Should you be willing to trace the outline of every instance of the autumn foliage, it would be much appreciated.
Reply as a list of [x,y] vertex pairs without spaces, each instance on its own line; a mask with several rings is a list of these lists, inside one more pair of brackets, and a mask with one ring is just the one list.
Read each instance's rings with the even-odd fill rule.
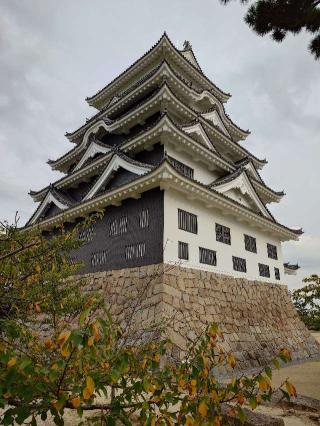
[[[272,393],[272,371],[270,367],[264,368],[255,375],[235,377],[226,383],[216,379],[215,370],[222,365],[228,365],[231,373],[236,366],[236,358],[223,350],[223,335],[216,324],[209,325],[200,337],[190,347],[183,362],[173,363],[167,355],[171,343],[165,340],[147,341],[134,346],[129,343],[120,327],[113,321],[104,303],[97,294],[88,294],[67,278],[76,272],[79,265],[69,265],[69,254],[79,246],[76,227],[72,233],[67,233],[62,229],[49,238],[43,236],[39,230],[21,232],[17,227],[4,224],[0,240],[0,292],[2,303],[0,326],[0,420],[3,425],[24,424],[36,425],[39,419],[45,420],[50,416],[57,425],[63,425],[66,409],[73,410],[78,420],[87,424],[122,425],[140,424],[145,425],[222,425],[226,416],[234,416],[245,422],[244,405],[254,410],[261,402],[270,400]],[[294,386],[286,381],[282,391],[285,396],[295,395]],[[287,362],[291,355],[284,349],[280,354],[280,359]],[[274,367],[279,367],[279,358],[273,360]]]

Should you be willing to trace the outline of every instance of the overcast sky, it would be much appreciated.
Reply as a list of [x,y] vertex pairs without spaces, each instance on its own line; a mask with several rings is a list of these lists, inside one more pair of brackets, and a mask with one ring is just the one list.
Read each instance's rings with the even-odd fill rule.
[[232,94],[225,108],[235,122],[252,133],[243,144],[256,155],[269,161],[262,174],[267,184],[277,190],[285,189],[286,195],[280,204],[271,205],[271,210],[279,221],[290,226],[302,226],[305,232],[299,243],[287,243],[284,247],[285,260],[299,263],[302,267],[297,277],[287,279],[290,288],[299,286],[303,277],[311,273],[320,273],[320,61],[316,62],[307,51],[309,37],[305,34],[289,38],[281,45],[255,35],[242,20],[246,8],[235,2],[224,8],[217,0],[133,0],[0,0],[0,154],[1,162],[0,185],[0,218],[13,219],[16,209],[20,212],[22,225],[36,208],[28,193],[30,189],[38,190],[61,176],[58,172],[52,172],[46,162],[48,158],[55,159],[74,146],[64,137],[64,132],[74,130],[96,111],[85,103],[85,97],[95,93],[156,43],[165,29],[175,45],[181,48],[185,39],[190,41],[201,67],[208,77],[223,90]]

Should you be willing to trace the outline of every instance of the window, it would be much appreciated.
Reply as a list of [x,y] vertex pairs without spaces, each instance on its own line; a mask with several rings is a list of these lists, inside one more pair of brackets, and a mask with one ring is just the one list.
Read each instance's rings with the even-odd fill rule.
[[197,220],[197,216],[193,214],[180,209],[178,209],[178,225],[179,229],[196,234],[197,234],[198,230]]
[[87,242],[92,241],[94,234],[94,223],[86,228],[79,229],[78,234],[78,239],[81,241]]
[[97,252],[96,252],[92,254],[91,259],[91,265],[93,266],[102,265],[106,263],[107,261],[107,251],[105,250]]
[[257,239],[253,237],[245,234],[244,237],[245,245],[245,249],[248,251],[255,253],[257,253],[256,240]]
[[67,257],[67,262],[70,266],[73,265],[74,265],[79,262],[75,256],[70,255],[68,256]]
[[126,260],[130,260],[143,257],[145,255],[145,251],[146,247],[145,243],[139,242],[140,243],[131,244],[126,246],[125,249],[125,256]]
[[147,228],[149,225],[149,209],[143,209],[139,214],[139,227],[142,228]]
[[277,252],[277,247],[273,245],[268,243],[267,246],[268,257],[276,260],[278,259]]
[[268,265],[263,264],[259,263],[259,272],[260,276],[266,277],[270,278],[270,270]]
[[203,264],[206,264],[216,266],[216,252],[212,250],[200,247],[199,248],[199,262]]
[[127,216],[123,216],[118,219],[114,219],[110,224],[109,234],[110,236],[114,236],[121,235],[127,232],[127,224],[128,220]]
[[230,228],[227,227],[216,223],[216,241],[231,245],[231,241]]
[[279,268],[274,267],[275,278],[276,280],[280,280],[280,272]]
[[242,272],[246,272],[247,271],[246,264],[246,259],[244,259],[237,257],[233,256],[232,258],[233,262],[233,269],[236,271]]
[[188,260],[189,258],[189,253],[188,244],[183,242],[178,241],[178,257],[179,259]]
[[194,170],[190,167],[183,163],[177,160],[172,157],[169,157],[173,166],[181,173],[186,176],[193,179],[194,175]]

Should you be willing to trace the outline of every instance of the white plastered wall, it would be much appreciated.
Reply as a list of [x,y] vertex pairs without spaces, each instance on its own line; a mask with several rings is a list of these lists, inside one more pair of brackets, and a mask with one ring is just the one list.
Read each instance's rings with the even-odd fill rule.
[[[176,263],[186,267],[201,269],[210,271],[259,281],[280,283],[284,281],[284,276],[283,259],[280,239],[276,238],[270,234],[246,223],[238,220],[232,216],[223,214],[223,212],[215,209],[207,208],[199,201],[192,200],[187,200],[186,196],[181,193],[171,189],[164,190],[164,263]],[[198,234],[194,234],[178,229],[178,208],[185,210],[198,216]],[[217,266],[204,265],[199,263],[199,247],[204,247],[216,251],[217,257]],[[230,227],[231,231],[231,245],[224,244],[216,241],[215,224],[216,223]],[[247,273],[241,273],[233,270],[232,255],[246,259],[247,267]],[[244,234],[250,235],[256,238],[257,248],[257,254],[246,251],[244,245]],[[189,243],[189,261],[181,261],[178,257],[178,241]],[[278,260],[270,259],[267,254],[267,242],[277,246]],[[258,263],[269,265],[270,271],[270,278],[260,277],[259,274]],[[274,273],[274,266],[280,269],[280,281],[275,280]]]
[[[165,149],[168,155],[174,158],[190,167],[194,169],[194,179],[204,184],[208,184],[211,183],[219,177],[218,170],[209,170],[207,165],[200,161],[195,161],[191,155],[184,151],[177,151],[173,145],[165,144]],[[214,167],[214,165],[211,166]]]

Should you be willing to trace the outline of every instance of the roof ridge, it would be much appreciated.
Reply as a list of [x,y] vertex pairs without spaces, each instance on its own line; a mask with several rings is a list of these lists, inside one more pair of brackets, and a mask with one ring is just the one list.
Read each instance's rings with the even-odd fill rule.
[[[168,36],[166,32],[164,32],[160,39],[146,52],[122,72],[101,89],[91,96],[86,98],[86,100],[90,105],[90,101],[91,102],[116,81],[120,79],[124,74],[130,70],[140,61],[144,58],[161,43],[162,40],[166,39],[175,52],[180,55],[180,57],[184,59],[184,61],[201,75],[201,77],[205,79],[209,84],[215,88],[215,90],[223,96],[228,98],[232,95],[223,91],[210,80],[203,72],[199,65],[199,69],[186,59],[178,48],[175,47],[171,40]],[[195,60],[196,58],[194,54]]]

